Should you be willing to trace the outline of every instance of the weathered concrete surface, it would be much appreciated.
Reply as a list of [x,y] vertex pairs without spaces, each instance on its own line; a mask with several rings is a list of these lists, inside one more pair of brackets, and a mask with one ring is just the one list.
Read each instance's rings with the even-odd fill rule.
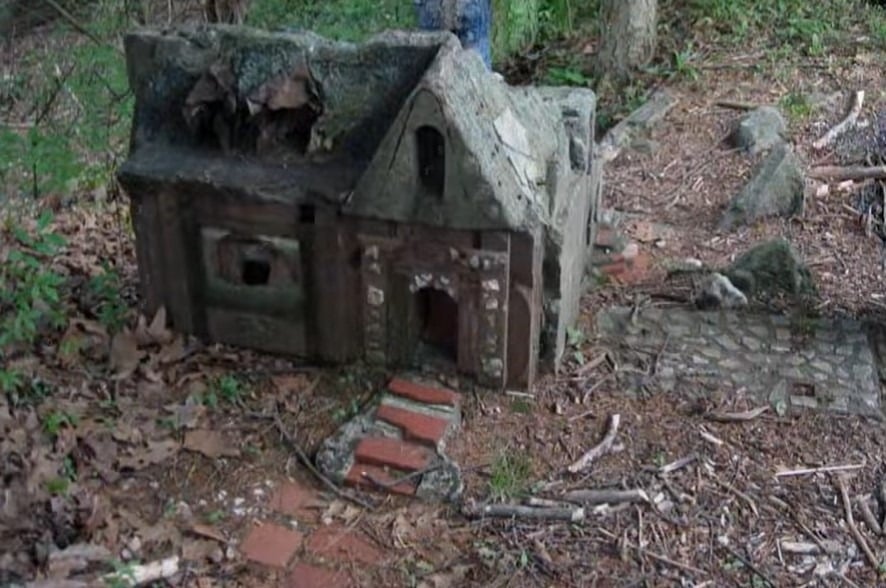
[[640,351],[657,360],[654,370],[641,385],[666,391],[698,389],[687,384],[723,391],[744,389],[762,402],[769,402],[778,410],[811,408],[881,417],[880,384],[875,354],[865,328],[861,323],[847,319],[792,319],[785,316],[719,311],[696,311],[680,308],[648,308],[638,311],[632,322],[630,308],[615,308],[601,311],[597,318],[598,329],[605,338],[623,344],[622,349]]
[[774,147],[752,173],[752,178],[742,190],[730,203],[720,223],[720,229],[730,229],[738,225],[750,223],[759,218],[775,216],[788,216],[802,212],[804,191],[804,177],[800,163],[790,147],[783,142]]

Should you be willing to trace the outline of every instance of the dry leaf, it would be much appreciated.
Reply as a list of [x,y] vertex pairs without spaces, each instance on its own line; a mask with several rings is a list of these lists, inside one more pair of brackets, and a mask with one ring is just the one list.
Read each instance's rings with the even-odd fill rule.
[[175,441],[170,439],[159,441],[149,441],[148,447],[135,450],[132,455],[120,459],[119,464],[120,468],[139,470],[154,464],[160,463],[170,458],[176,454],[181,446]]
[[150,325],[147,329],[147,333],[153,343],[162,345],[171,342],[174,337],[173,332],[167,328],[167,315],[165,307],[161,306],[155,315]]
[[216,542],[207,540],[185,540],[182,546],[182,559],[186,561],[201,562],[211,559],[219,559],[217,554],[221,550]]
[[185,436],[184,445],[185,449],[201,453],[209,458],[216,459],[220,457],[236,457],[240,455],[239,449],[229,440],[219,432],[205,429],[198,429],[200,430],[188,431]]
[[163,365],[175,363],[183,359],[187,356],[187,350],[185,349],[184,338],[181,336],[176,336],[172,341],[164,345],[163,346],[157,356],[158,362]]
[[138,348],[138,344],[135,335],[127,329],[125,329],[114,336],[111,343],[110,362],[111,369],[114,373],[114,379],[123,379],[127,378],[133,374],[137,368],[144,354]]
[[190,530],[193,533],[199,536],[217,541],[226,545],[227,540],[221,532],[213,526],[197,523],[192,526]]
[[171,413],[175,429],[192,429],[196,427],[201,417],[205,414],[207,409],[204,405],[195,402],[191,402],[190,399],[184,404],[178,405],[166,405],[165,410]]

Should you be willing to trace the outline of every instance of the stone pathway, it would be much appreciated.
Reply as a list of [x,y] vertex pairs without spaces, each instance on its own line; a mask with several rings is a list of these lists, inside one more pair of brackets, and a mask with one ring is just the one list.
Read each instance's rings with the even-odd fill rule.
[[373,567],[384,563],[387,554],[359,531],[339,523],[325,524],[318,522],[317,506],[324,503],[314,491],[294,481],[286,481],[278,486],[270,501],[262,521],[253,525],[246,533],[239,546],[239,551],[250,563],[269,569],[281,580],[273,585],[282,588],[318,588],[361,586],[361,572],[370,572]]
[[317,455],[317,464],[321,471],[335,482],[434,500],[456,499],[463,489],[458,467],[445,456],[446,441],[459,429],[461,398],[459,394],[413,376],[392,379],[377,405],[343,425],[337,434],[326,440]]
[[632,309],[617,307],[599,312],[597,319],[598,331],[607,338],[623,344],[622,351],[641,351],[650,358],[648,374],[642,375],[637,383],[648,386],[652,384],[665,391],[680,389],[682,383],[694,382],[716,389],[743,389],[763,402],[769,402],[778,410],[811,408],[881,417],[880,386],[875,350],[868,328],[856,321],[847,319],[792,319],[786,316],[717,311],[705,312],[682,308],[645,308],[633,313]]

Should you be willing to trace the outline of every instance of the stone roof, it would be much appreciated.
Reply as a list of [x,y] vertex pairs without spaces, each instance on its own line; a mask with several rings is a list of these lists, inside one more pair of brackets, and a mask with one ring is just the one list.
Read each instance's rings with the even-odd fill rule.
[[[136,97],[130,158],[120,170],[124,185],[174,180],[215,186],[277,201],[318,197],[343,204],[345,212],[363,216],[467,229],[515,229],[548,224],[563,207],[563,177],[586,173],[569,163],[581,134],[564,132],[565,103],[584,102],[593,119],[594,97],[590,90],[572,90],[563,104],[558,93],[511,87],[486,69],[477,53],[463,49],[450,33],[386,32],[360,45],[330,41],[311,33],[270,33],[244,27],[207,26],[177,31],[141,31],[128,35],[125,42],[130,82]],[[446,142],[445,188],[442,198],[430,199],[415,189],[415,150],[403,147],[403,134],[425,123],[442,133]],[[292,136],[305,128],[302,149],[291,149]]]

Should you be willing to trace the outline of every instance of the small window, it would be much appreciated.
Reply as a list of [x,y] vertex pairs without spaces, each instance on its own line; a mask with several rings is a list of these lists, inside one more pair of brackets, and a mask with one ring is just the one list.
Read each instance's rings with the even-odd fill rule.
[[417,129],[415,136],[417,151],[418,174],[420,186],[427,194],[442,200],[444,192],[445,174],[445,143],[443,135],[435,128],[428,126],[422,126]]
[[246,258],[242,259],[241,270],[241,279],[243,284],[249,286],[261,286],[266,285],[270,282],[271,268],[270,261],[265,259],[251,258]]

